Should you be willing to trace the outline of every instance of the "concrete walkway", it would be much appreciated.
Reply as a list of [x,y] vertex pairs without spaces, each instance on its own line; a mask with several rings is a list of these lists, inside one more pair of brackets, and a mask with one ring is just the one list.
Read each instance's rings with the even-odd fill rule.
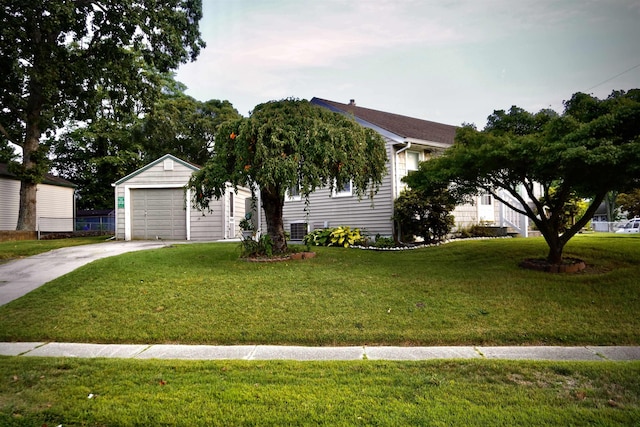
[[52,280],[68,273],[95,260],[128,252],[158,248],[171,244],[170,242],[156,241],[110,241],[110,242],[61,248],[37,255],[0,264],[0,306],[16,299]]
[[[250,360],[400,360],[457,359],[519,359],[542,360],[605,361],[619,361],[640,360],[640,346],[587,346],[567,347],[545,346],[497,347],[471,346],[449,347],[316,347],[251,345],[229,346],[183,345],[82,344],[75,343],[0,343],[0,356],[46,356],[91,358],[95,357],[151,359],[222,360],[229,359]],[[128,252],[158,248],[179,242],[145,241],[120,241],[78,246],[59,249],[31,257],[0,264],[0,306],[20,297],[46,283],[95,260]]]
[[105,344],[51,343],[6,343],[0,343],[0,355],[28,357],[32,356],[53,357],[103,358],[156,359],[211,360],[295,360],[299,361],[356,360],[383,360],[408,361],[442,359],[491,359],[565,361],[625,361],[640,360],[640,346],[577,346],[571,347],[545,346],[492,347],[486,346],[424,347],[363,347],[359,346],[345,347],[318,347],[251,345],[225,346],[187,345]]

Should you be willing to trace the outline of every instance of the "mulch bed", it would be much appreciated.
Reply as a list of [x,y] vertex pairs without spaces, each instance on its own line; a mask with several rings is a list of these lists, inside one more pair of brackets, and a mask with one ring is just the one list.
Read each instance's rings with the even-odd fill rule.
[[520,267],[528,269],[553,273],[575,273],[584,270],[586,266],[585,262],[576,258],[564,258],[562,264],[555,264],[549,263],[546,259],[536,258],[534,259],[526,259],[520,263]]

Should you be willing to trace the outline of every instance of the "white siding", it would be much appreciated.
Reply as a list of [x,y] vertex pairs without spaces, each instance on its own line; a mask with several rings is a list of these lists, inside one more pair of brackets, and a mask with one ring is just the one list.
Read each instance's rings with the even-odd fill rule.
[[19,210],[19,203],[20,181],[12,179],[7,179],[0,176],[0,230],[16,230]]
[[223,209],[223,200],[218,201],[214,200],[210,204],[211,212],[203,212],[192,207],[190,211],[191,240],[202,241],[218,240],[224,238]]
[[[329,227],[343,226],[357,227],[370,236],[378,235],[391,236],[393,232],[393,226],[391,218],[393,214],[393,202],[394,198],[393,191],[392,169],[394,165],[387,160],[387,174],[384,178],[379,191],[374,197],[372,202],[368,197],[358,200],[357,196],[339,197],[332,196],[328,188],[319,189],[309,196],[309,213],[305,212],[305,200],[285,200],[283,215],[285,231],[290,231],[290,223],[308,222],[310,231],[316,228],[322,228],[327,221]],[[387,140],[387,159],[392,159],[394,155],[391,140]]]
[[[36,195],[36,216],[39,223],[43,225],[46,229],[45,231],[73,231],[74,217],[74,188],[45,184],[38,184]],[[0,178],[0,230],[16,230],[19,211],[20,181],[12,179]]]
[[74,188],[57,186],[46,184],[38,184],[36,196],[36,210],[40,230],[45,231],[68,232],[74,230],[74,219],[75,215],[74,208]]

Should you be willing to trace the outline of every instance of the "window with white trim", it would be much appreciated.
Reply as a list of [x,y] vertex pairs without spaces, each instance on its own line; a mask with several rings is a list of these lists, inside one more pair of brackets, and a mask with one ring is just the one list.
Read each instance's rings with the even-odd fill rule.
[[406,156],[406,165],[407,173],[418,170],[420,158],[420,154],[419,152],[411,151],[407,151],[405,152]]
[[480,201],[481,205],[485,205],[487,206],[492,204],[492,198],[491,194],[483,194]]
[[347,197],[352,196],[352,182],[350,179],[348,182],[344,183],[344,185],[340,188],[339,189],[336,184],[332,196],[335,197]]
[[300,187],[298,186],[288,187],[286,194],[287,198],[287,200],[293,201],[297,200],[301,200]]

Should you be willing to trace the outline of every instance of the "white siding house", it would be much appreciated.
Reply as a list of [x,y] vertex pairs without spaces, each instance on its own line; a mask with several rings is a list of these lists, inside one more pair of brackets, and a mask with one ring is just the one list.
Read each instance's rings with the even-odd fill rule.
[[[390,237],[393,233],[393,202],[406,186],[402,181],[403,176],[418,168],[418,163],[438,155],[453,145],[457,127],[356,106],[353,100],[348,104],[344,104],[314,97],[311,102],[316,105],[354,118],[359,124],[377,131],[385,139],[387,155],[387,172],[380,189],[373,199],[373,203],[367,198],[360,200],[347,189],[332,195],[328,189],[320,189],[310,195],[308,208],[305,212],[305,201],[297,197],[289,197],[285,200],[284,211],[284,222],[285,230],[291,232],[292,238],[301,234],[301,224],[308,224],[307,232],[319,228],[344,225],[361,228],[370,236],[381,235]],[[502,206],[492,196],[480,196],[475,203],[456,207],[454,213],[456,227],[462,227],[483,222],[492,224],[500,222],[504,216]]]
[[[75,201],[74,196],[76,185],[68,181],[47,173],[43,182],[37,185],[36,202],[36,212],[38,228],[43,231],[68,232],[74,231]],[[19,212],[20,184],[19,178],[9,172],[6,164],[0,164],[0,230],[16,230]]]
[[199,167],[167,154],[114,183],[115,191],[116,225],[116,238],[122,240],[142,239],[189,240],[207,241],[237,238],[241,234],[238,225],[245,213],[245,200],[251,197],[250,190],[240,189],[236,195],[230,186],[223,199],[211,201],[210,212],[203,212],[192,207],[190,190],[186,186],[191,176]]

